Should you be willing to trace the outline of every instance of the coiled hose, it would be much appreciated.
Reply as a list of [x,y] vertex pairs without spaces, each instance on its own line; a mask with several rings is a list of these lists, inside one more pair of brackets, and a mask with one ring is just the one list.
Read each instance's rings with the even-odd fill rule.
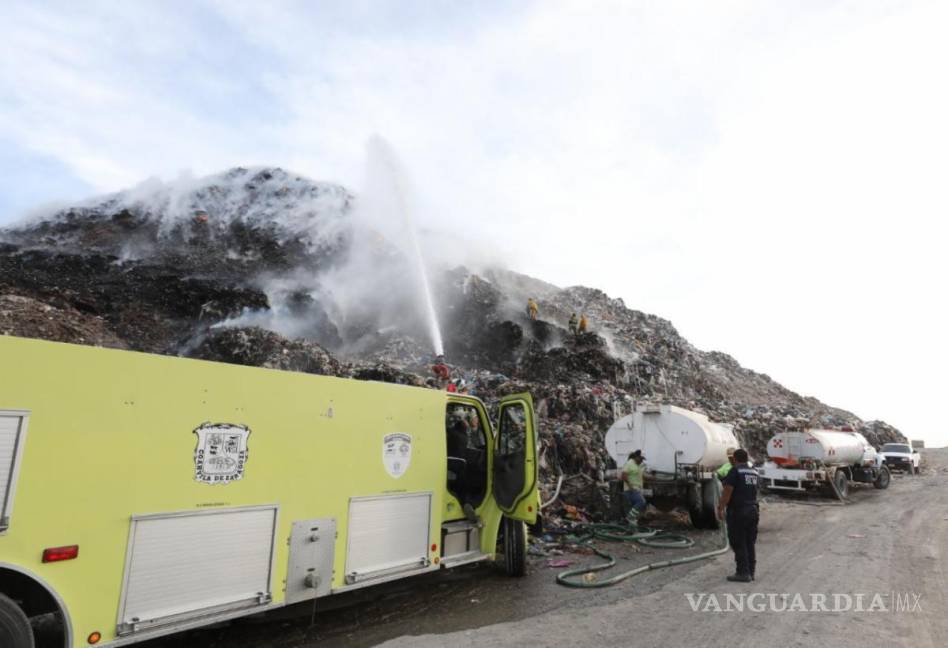
[[566,570],[556,575],[556,582],[561,585],[576,588],[600,588],[615,585],[627,579],[648,571],[699,561],[725,553],[729,550],[725,522],[720,525],[723,546],[714,550],[695,555],[647,564],[602,580],[594,580],[591,575],[614,567],[617,561],[614,556],[595,547],[590,543],[596,539],[608,541],[635,542],[647,546],[662,548],[688,548],[694,545],[694,540],[684,535],[638,526],[634,521],[626,524],[591,524],[584,527],[584,533],[575,540],[576,544],[588,546],[598,556],[607,562],[595,565]]

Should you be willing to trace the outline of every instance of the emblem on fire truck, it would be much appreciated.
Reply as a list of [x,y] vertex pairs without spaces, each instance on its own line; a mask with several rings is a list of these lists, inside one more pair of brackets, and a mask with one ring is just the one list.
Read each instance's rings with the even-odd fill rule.
[[394,478],[399,478],[407,471],[411,458],[411,435],[404,433],[394,433],[383,436],[382,456],[383,464],[387,473]]
[[194,454],[195,470],[195,480],[209,484],[224,484],[242,479],[248,455],[248,439],[251,429],[242,425],[215,423],[205,423],[192,431],[198,438]]

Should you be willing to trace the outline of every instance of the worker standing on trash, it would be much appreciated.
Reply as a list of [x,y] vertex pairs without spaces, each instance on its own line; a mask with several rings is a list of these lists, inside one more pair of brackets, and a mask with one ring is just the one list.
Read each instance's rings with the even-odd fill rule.
[[528,299],[527,308],[528,314],[531,320],[537,320],[538,314],[538,305],[535,299],[531,298]]
[[728,447],[726,450],[727,461],[722,466],[717,469],[716,474],[719,479],[722,480],[728,475],[732,468],[734,463],[734,454],[736,449],[732,447]]
[[578,321],[577,316],[575,312],[573,312],[569,320],[568,325],[569,331],[575,336],[578,330]]
[[586,333],[588,328],[588,321],[585,314],[582,315],[579,321],[578,329],[579,333]]
[[443,354],[436,357],[434,364],[430,367],[437,380],[438,386],[440,388],[444,387],[450,377],[450,367],[445,363]]
[[756,568],[756,555],[755,548],[759,519],[759,506],[757,502],[758,483],[759,477],[757,470],[748,464],[748,454],[742,447],[734,452],[734,465],[722,482],[724,486],[717,510],[718,518],[722,520],[726,517],[728,540],[735,554],[736,574],[726,576],[728,581],[749,582],[754,580]]
[[644,487],[643,481],[644,469],[643,464],[645,457],[642,455],[641,450],[636,450],[629,454],[628,460],[621,470],[622,474],[622,479],[625,484],[625,490],[623,495],[633,510],[629,513],[633,513],[636,517],[643,511],[646,506],[646,502],[642,491]]

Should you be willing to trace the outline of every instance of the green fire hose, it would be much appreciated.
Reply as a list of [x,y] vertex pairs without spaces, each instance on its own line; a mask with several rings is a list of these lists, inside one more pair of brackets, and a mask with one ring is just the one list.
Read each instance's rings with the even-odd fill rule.
[[725,522],[720,525],[723,547],[699,554],[647,564],[602,580],[593,580],[593,574],[612,568],[616,565],[616,558],[592,545],[592,541],[597,539],[606,541],[635,542],[642,545],[663,548],[688,548],[694,545],[694,540],[684,535],[638,526],[634,521],[626,524],[591,524],[584,527],[584,533],[575,540],[576,544],[587,546],[598,556],[607,562],[590,566],[571,569],[559,573],[556,577],[556,582],[561,585],[577,588],[600,588],[614,585],[644,572],[702,560],[723,554],[729,550]]

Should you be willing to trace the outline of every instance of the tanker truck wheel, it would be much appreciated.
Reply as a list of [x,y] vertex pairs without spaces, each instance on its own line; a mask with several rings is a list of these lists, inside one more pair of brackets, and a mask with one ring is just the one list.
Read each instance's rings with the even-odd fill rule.
[[0,646],[7,648],[34,648],[34,636],[28,619],[22,609],[13,601],[5,595],[0,594]]
[[704,522],[702,514],[702,509],[698,506],[689,506],[689,517],[692,524],[696,529],[701,529]]
[[835,489],[838,493],[839,497],[845,498],[848,494],[848,479],[846,474],[843,470],[837,469],[833,477],[833,482],[835,486]]
[[697,529],[702,528],[703,519],[702,518],[702,489],[700,483],[691,483],[688,487],[686,501],[687,508],[691,524]]
[[716,512],[720,497],[720,487],[718,483],[715,479],[709,479],[702,482],[701,494],[702,504],[702,526],[698,528],[717,530],[720,524],[717,518]]
[[523,577],[526,573],[526,535],[525,524],[521,521],[513,520],[505,517],[503,521],[505,570],[508,576]]
[[888,470],[885,466],[882,466],[879,471],[879,474],[876,479],[873,483],[874,488],[879,489],[887,489],[890,483],[891,476]]

